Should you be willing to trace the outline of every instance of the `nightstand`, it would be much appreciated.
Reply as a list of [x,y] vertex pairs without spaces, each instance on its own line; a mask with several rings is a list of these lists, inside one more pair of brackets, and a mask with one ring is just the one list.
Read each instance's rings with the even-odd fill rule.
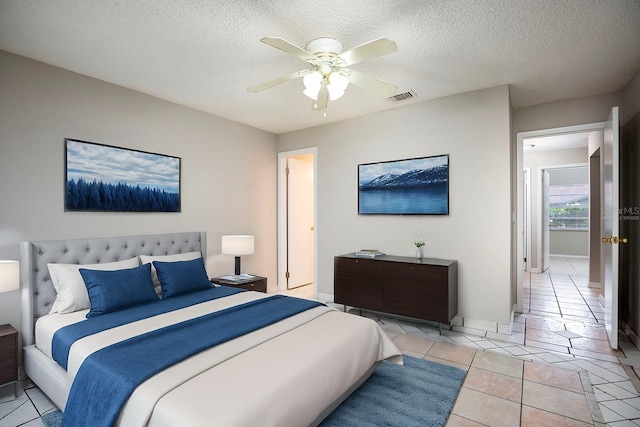
[[250,278],[235,280],[231,279],[227,279],[223,276],[224,277],[219,277],[211,278],[210,281],[215,284],[243,289],[248,290],[266,293],[267,291],[267,278],[259,276],[253,276]]
[[11,384],[14,384],[14,392],[16,399],[18,396],[18,389],[17,385],[18,378],[17,359],[18,337],[18,331],[7,323],[6,325],[0,325],[0,387]]

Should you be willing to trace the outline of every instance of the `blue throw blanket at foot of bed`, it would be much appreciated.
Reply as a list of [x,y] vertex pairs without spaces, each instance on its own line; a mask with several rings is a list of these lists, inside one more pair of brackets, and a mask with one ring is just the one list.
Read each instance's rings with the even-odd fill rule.
[[159,372],[199,352],[274,323],[322,304],[319,302],[277,295],[253,301],[146,333],[106,347],[90,355],[81,366],[73,383],[65,410],[62,427],[81,426],[111,426],[115,424],[122,408],[131,394],[139,384]]

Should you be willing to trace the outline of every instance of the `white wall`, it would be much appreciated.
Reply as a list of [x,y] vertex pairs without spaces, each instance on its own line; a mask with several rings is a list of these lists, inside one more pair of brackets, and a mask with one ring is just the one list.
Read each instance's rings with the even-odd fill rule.
[[[233,257],[220,254],[220,235],[225,234],[246,233],[256,235],[256,254],[243,257],[243,265],[247,271],[269,277],[269,287],[276,287],[276,137],[272,134],[77,74],[0,51],[0,225],[0,259],[18,259],[19,241],[111,236],[186,231],[208,231],[208,271],[211,276],[233,272]],[[182,213],[108,213],[64,212],[64,141],[67,137],[182,157]],[[0,323],[10,323],[19,329],[19,291],[0,295]]]
[[588,230],[550,230],[549,243],[549,255],[556,256],[583,257],[587,257],[589,253],[589,234]]
[[[320,293],[333,294],[333,257],[367,247],[376,248],[388,254],[415,256],[413,241],[417,236],[426,239],[425,256],[459,260],[459,314],[464,317],[466,326],[502,323],[509,324],[512,305],[510,287],[510,110],[508,86],[504,86],[429,101],[355,119],[285,134],[278,136],[278,152],[317,146],[318,224],[318,287]],[[450,154],[450,216],[358,216],[357,211],[357,165],[361,163],[435,155]]]
[[519,109],[513,111],[513,129],[514,135],[520,132],[533,131],[593,123],[606,121],[612,107],[622,105],[622,91],[613,93],[555,102]]
[[622,123],[625,124],[635,116],[640,110],[640,70],[638,70],[628,83],[623,92],[622,113]]

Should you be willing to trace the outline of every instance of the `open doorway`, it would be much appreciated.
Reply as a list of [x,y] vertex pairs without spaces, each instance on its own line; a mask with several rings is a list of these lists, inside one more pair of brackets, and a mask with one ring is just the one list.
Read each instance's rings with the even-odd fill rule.
[[316,241],[315,237],[316,221],[316,148],[312,148],[279,153],[278,160],[278,292],[313,298],[317,297],[316,274]]
[[[608,121],[577,126],[531,132],[525,132],[517,134],[516,164],[518,172],[523,170],[523,151],[526,140],[530,146],[535,146],[532,140],[553,135],[587,133],[587,151],[583,159],[589,166],[589,196],[599,191],[599,206],[593,205],[594,201],[590,199],[590,222],[588,244],[589,251],[587,271],[578,280],[586,285],[585,289],[593,294],[588,296],[592,301],[597,294],[598,305],[589,308],[588,314],[593,316],[605,325],[607,344],[607,351],[617,351],[618,343],[618,310],[619,306],[618,291],[618,270],[619,242],[626,243],[626,238],[618,236],[619,229],[619,107],[612,107]],[[516,308],[522,308],[524,298],[522,260],[518,259],[521,252],[523,215],[522,173],[517,173],[516,200],[515,231],[515,252],[517,263],[514,264],[515,272],[520,273],[516,277]],[[598,289],[590,289],[595,285],[591,272],[599,267],[600,271],[600,281]],[[564,317],[561,301],[557,299],[560,315]],[[575,311],[575,307],[564,307],[565,312]],[[599,214],[600,219],[593,217],[594,210]],[[554,278],[552,272],[548,276],[553,283]],[[572,283],[576,285],[576,280],[569,278]],[[543,312],[549,309],[546,303]],[[583,294],[582,300],[588,300]],[[600,303],[604,299],[604,307]],[[599,239],[601,244],[595,244]]]
[[[524,291],[523,286],[525,267],[525,253],[527,273],[540,273],[546,269],[544,262],[544,251],[542,246],[546,244],[542,235],[543,197],[541,176],[543,171],[557,165],[572,166],[583,166],[589,164],[589,148],[595,133],[602,133],[606,122],[518,133],[517,138],[517,165],[519,173],[517,175],[517,214],[516,253],[516,311],[522,312]],[[550,156],[556,155],[556,160],[550,161]],[[598,257],[593,257],[592,262],[599,262]],[[525,200],[527,190],[531,197]],[[525,184],[525,177],[528,177],[529,183]],[[527,167],[528,174],[522,173]],[[590,232],[589,242],[594,233]],[[593,287],[596,283],[589,281]],[[545,253],[550,254],[551,248]],[[525,165],[525,155],[528,161]],[[597,182],[593,185],[599,186]]]

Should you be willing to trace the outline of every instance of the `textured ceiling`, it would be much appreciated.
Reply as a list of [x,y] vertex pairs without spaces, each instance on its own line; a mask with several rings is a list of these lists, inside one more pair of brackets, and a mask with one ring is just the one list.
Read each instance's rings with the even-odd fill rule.
[[[21,55],[275,133],[282,133],[394,108],[434,98],[510,83],[513,108],[615,91],[623,88],[640,65],[640,0],[466,0],[462,1],[406,0],[294,1],[238,0],[230,1],[188,0],[0,0],[0,49]],[[382,36],[395,41],[400,51],[352,66],[399,87],[399,92],[414,90],[418,98],[394,104],[352,85],[341,99],[329,103],[326,116],[311,109],[310,100],[302,94],[302,80],[293,80],[256,94],[248,93],[245,88],[305,68],[305,63],[259,41],[264,36],[282,37],[303,48],[309,40],[319,37],[334,37],[342,42],[346,50]]]
[[588,140],[590,132],[581,132],[579,133],[560,134],[556,135],[527,138],[523,140],[523,146],[529,148],[524,152],[526,157],[526,153],[546,151],[564,150],[578,148],[588,148]]

